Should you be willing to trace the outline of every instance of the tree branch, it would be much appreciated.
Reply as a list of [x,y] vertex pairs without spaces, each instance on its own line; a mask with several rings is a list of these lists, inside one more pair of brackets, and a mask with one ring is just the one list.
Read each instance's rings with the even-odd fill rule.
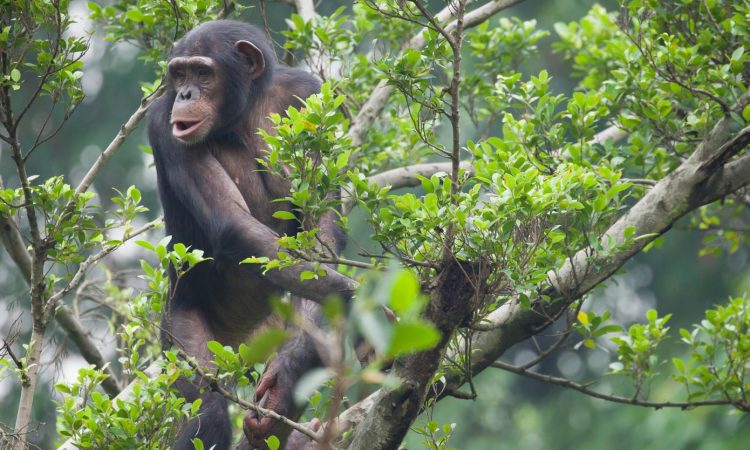
[[[104,357],[89,337],[79,321],[68,307],[61,304],[55,311],[55,318],[66,333],[76,345],[86,361],[107,373],[109,377],[101,384],[107,393],[114,396],[118,394],[120,390],[115,373],[106,364]],[[159,96],[163,89],[159,88],[149,96],[142,99],[140,106],[123,125],[117,135],[97,159],[76,189],[76,197],[87,190],[104,167],[144,117],[152,102]],[[31,258],[26,249],[19,231],[12,219],[0,218],[0,236],[6,249],[23,274],[25,280],[28,284],[31,279]],[[67,209],[71,208],[74,203],[72,202]]]
[[588,385],[577,383],[568,379],[541,374],[519,367],[498,361],[490,366],[500,369],[542,382],[553,384],[572,389],[592,397],[616,403],[655,408],[655,409],[672,408],[688,409],[703,406],[736,405],[732,400],[712,400],[689,402],[658,402],[642,400],[635,398],[625,397],[614,395],[601,393],[589,388]]
[[133,132],[145,115],[153,101],[159,97],[165,88],[162,85],[148,96],[142,99],[138,108],[122,126],[115,137],[100,155],[81,181],[77,187],[75,192],[76,198],[88,189],[98,175],[107,163],[122,145],[127,137]]
[[[0,240],[2,240],[3,245],[9,255],[21,272],[25,281],[29,283],[31,276],[31,269],[32,265],[30,256],[23,241],[22,236],[15,221],[10,217],[5,217],[0,214]],[[0,189],[4,189],[2,180],[0,177]]]
[[[393,189],[420,186],[419,176],[428,178],[435,174],[440,172],[451,173],[452,169],[452,162],[438,162],[417,164],[393,169],[368,176],[368,181],[376,184],[381,187],[389,186]],[[602,145],[607,142],[617,143],[628,135],[614,124],[598,133],[588,143]],[[471,161],[462,161],[459,168],[468,174],[473,176],[473,167]],[[344,204],[344,211],[349,211],[352,205],[353,198],[348,194],[342,197]],[[657,183],[649,180],[649,186]]]
[[[412,165],[393,169],[367,177],[369,181],[376,184],[381,187],[389,186],[393,189],[420,186],[419,176],[428,178],[438,173],[442,172],[449,174],[452,168],[452,162],[436,162],[432,163],[425,163]],[[473,175],[473,167],[471,161],[462,161],[459,167],[470,175]]]

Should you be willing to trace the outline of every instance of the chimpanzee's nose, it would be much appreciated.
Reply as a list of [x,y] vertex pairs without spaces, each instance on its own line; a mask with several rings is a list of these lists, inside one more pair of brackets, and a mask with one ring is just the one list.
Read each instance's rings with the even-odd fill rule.
[[198,100],[198,93],[196,88],[192,86],[186,86],[181,88],[178,94],[178,100],[181,101]]

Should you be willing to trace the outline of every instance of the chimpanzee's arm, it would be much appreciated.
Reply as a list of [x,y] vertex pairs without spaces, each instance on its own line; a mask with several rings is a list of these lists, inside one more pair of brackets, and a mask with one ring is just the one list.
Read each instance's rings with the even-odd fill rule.
[[[293,392],[299,380],[306,372],[320,364],[320,357],[313,338],[302,329],[288,341],[280,350],[277,356],[272,360],[257,387],[255,395],[256,402],[266,398],[266,406],[283,415],[296,421],[304,411],[304,406],[295,406],[293,400]],[[268,417],[262,417],[254,411],[248,411],[244,421],[244,431],[248,442],[254,447],[264,447],[264,438],[272,434],[286,442],[285,450],[299,450],[305,448],[310,439],[298,432],[294,433],[290,428]],[[333,252],[335,256],[341,252],[345,244],[345,234],[335,222],[337,216],[334,211],[328,211],[320,220],[318,237],[322,243],[319,247],[325,253]],[[314,328],[319,326],[322,314],[320,305],[309,300],[298,298],[294,298],[295,308],[305,324]],[[293,439],[287,440],[290,432],[294,434]]]
[[[250,256],[275,258],[280,249],[276,241],[278,235],[254,217],[248,208],[238,188],[215,157],[203,149],[180,148],[161,153],[166,167],[165,173],[168,183],[180,201],[191,213],[210,241],[212,248],[212,257],[218,261],[237,261]],[[265,272],[265,277],[273,284],[298,296],[320,302],[332,295],[339,295],[346,300],[350,299],[356,286],[356,282],[326,266],[322,266],[327,275],[316,280],[300,281],[301,271],[314,271],[313,263],[303,262],[293,267]],[[259,191],[258,195],[268,195]]]

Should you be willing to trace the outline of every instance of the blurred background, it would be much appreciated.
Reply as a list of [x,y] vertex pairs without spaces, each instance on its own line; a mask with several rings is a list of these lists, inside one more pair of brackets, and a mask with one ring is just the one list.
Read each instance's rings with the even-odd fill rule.
[[[457,423],[449,446],[460,449],[749,449],[750,426],[728,408],[702,408],[694,411],[654,410],[609,403],[490,368],[476,378],[477,400],[446,399],[436,406],[432,419],[441,424]],[[594,292],[587,305],[596,311],[609,310],[615,322],[625,325],[642,320],[647,309],[657,308],[661,314],[674,313],[670,322],[673,332],[701,320],[704,309],[725,301],[732,294],[747,292],[750,284],[747,268],[747,248],[742,247],[732,255],[699,257],[700,235],[689,231],[686,222],[668,234],[662,246],[636,258],[604,288]],[[140,82],[151,82],[155,70],[139,61],[137,49],[129,44],[104,42],[102,33],[94,33],[85,62],[83,85],[87,98],[57,136],[36,151],[29,160],[29,173],[38,175],[43,179],[63,173],[70,184],[77,183],[137,106],[141,98]],[[585,0],[526,1],[502,14],[539,22],[537,27],[552,33],[540,43],[540,55],[529,62],[523,71],[534,74],[543,68],[551,72],[557,92],[570,93],[575,85],[568,63],[551,51],[554,23],[578,20],[595,2]],[[160,215],[152,157],[141,148],[147,144],[144,124],[140,125],[93,185],[99,203],[108,207],[115,188],[124,191],[130,185],[138,186],[150,211],[146,220]],[[26,287],[6,252],[0,252],[0,337],[6,337],[17,329],[21,334],[20,342],[27,341],[30,324],[16,318],[28,318]],[[605,371],[615,356],[605,350],[573,349],[574,337],[569,345],[544,361],[537,371],[589,382]],[[42,449],[55,448],[55,412],[48,398],[39,398],[34,404],[38,427],[31,440]],[[44,381],[49,384],[76,376],[75,372],[84,362],[72,347],[62,359],[51,348],[44,361],[59,361],[44,368]],[[0,422],[13,425],[20,390],[15,378],[0,380]],[[685,392],[665,375],[656,379],[650,386],[651,397],[662,400],[683,400]],[[274,31],[283,30],[293,9],[287,4],[267,2],[269,24]],[[549,343],[542,338],[519,346],[504,356],[505,361],[522,363],[532,358],[537,345],[544,347]],[[7,187],[19,187],[8,150],[0,142],[0,174]],[[105,264],[119,268],[137,268],[139,253],[134,245],[110,258]],[[605,377],[595,385],[600,391],[632,396],[632,385],[616,377]],[[71,1],[71,11],[78,21],[75,33],[91,32],[86,0]],[[93,321],[85,323],[110,356],[114,354],[114,340],[106,328],[96,328]],[[360,211],[353,211],[351,240],[365,245],[370,233],[363,225]],[[318,2],[318,12],[324,16],[351,2],[327,0]],[[675,336],[662,349],[667,355],[678,354],[684,350]],[[242,19],[262,25],[257,8],[250,8]],[[40,127],[46,111],[41,110],[25,124]],[[421,448],[419,437],[412,433],[404,444],[408,448]],[[52,388],[39,387],[38,396],[49,397]],[[599,2],[608,9],[618,8],[615,1]],[[53,338],[64,345],[64,335],[58,330]],[[156,231],[151,238],[160,237],[164,231]]]

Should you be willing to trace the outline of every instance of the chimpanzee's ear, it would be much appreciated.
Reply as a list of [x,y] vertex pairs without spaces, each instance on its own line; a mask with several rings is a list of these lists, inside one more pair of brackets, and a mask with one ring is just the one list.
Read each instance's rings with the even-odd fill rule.
[[248,41],[240,40],[235,43],[236,49],[244,56],[248,66],[249,73],[252,79],[259,77],[265,69],[265,60],[261,51],[256,45]]

